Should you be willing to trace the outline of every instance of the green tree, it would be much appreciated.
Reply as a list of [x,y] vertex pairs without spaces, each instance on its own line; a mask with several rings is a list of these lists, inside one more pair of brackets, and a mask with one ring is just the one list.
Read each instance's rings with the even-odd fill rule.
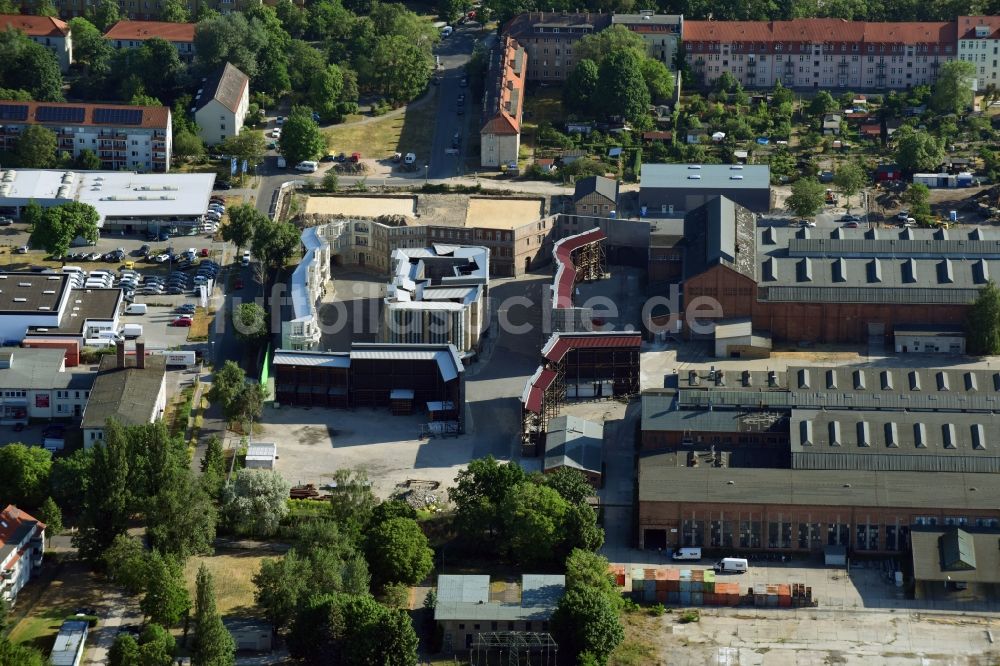
[[160,20],[173,23],[186,23],[190,21],[190,15],[184,3],[179,0],[164,0],[161,7],[161,11]]
[[502,512],[526,477],[524,470],[516,463],[503,464],[490,456],[469,462],[468,466],[457,474],[455,486],[448,490],[449,499],[456,505],[456,527],[461,534],[468,535],[471,545],[478,546],[485,550],[496,549],[503,529]]
[[366,543],[366,553],[374,582],[379,585],[393,583],[418,584],[428,575],[433,567],[433,551],[429,548],[427,538],[414,519],[407,518],[393,518],[368,531]]
[[416,520],[417,516],[416,510],[403,500],[395,499],[379,503],[371,512],[371,517],[368,523],[369,528],[380,525],[395,518],[404,518]]
[[85,65],[89,68],[100,65],[108,61],[112,54],[110,46],[100,30],[84,17],[74,17],[69,22],[71,30],[74,62]]
[[196,593],[194,623],[195,635],[193,654],[194,662],[202,666],[232,666],[235,662],[235,644],[232,636],[223,624],[222,619],[216,608],[213,577],[203,563],[199,569],[196,580]]
[[837,103],[829,92],[825,90],[821,90],[810,102],[808,106],[808,113],[813,116],[817,117],[821,117],[826,114],[831,113],[838,108]]
[[204,143],[201,138],[194,133],[186,129],[174,133],[172,146],[173,154],[177,157],[183,158],[198,157],[205,154],[205,148]]
[[904,203],[908,204],[910,216],[914,218],[920,225],[929,225],[931,221],[932,215],[930,204],[930,195],[929,188],[925,185],[921,183],[915,183],[910,185],[901,197]]
[[[162,552],[176,556],[182,560],[194,554],[210,552],[216,533],[217,512],[214,503],[187,463],[187,452],[185,447],[179,451],[175,450],[168,461],[160,470],[159,488],[144,503],[147,525],[146,533],[151,545]],[[178,440],[178,444],[184,446],[183,441]]]
[[77,510],[84,505],[84,497],[88,483],[88,475],[91,462],[91,449],[81,449],[74,451],[71,455],[58,457],[54,461],[49,474],[49,492],[56,502],[62,506],[73,507]]
[[605,536],[603,529],[598,526],[596,513],[592,507],[585,503],[569,504],[566,512],[561,532],[563,537],[555,556],[564,556],[574,549],[582,549],[595,551],[603,545]]
[[253,255],[265,265],[274,270],[267,275],[272,276],[278,271],[284,268],[286,264],[301,247],[301,233],[295,225],[289,222],[273,221],[264,217],[255,225],[252,246]]
[[603,556],[587,550],[573,549],[566,560],[566,591],[588,589],[593,589],[599,591],[613,601],[616,606],[621,606],[622,598],[608,569],[608,560]]
[[52,463],[51,454],[41,447],[31,447],[18,443],[0,447],[0,488],[4,488],[4,497],[6,501],[27,508],[39,507],[46,497]]
[[563,528],[569,505],[554,489],[529,482],[521,484],[510,500],[503,507],[503,518],[508,549],[515,561],[527,563],[542,563],[550,560],[557,552],[564,537]]
[[212,498],[217,500],[220,496],[226,475],[226,464],[221,440],[216,436],[212,436],[206,446],[206,450],[201,462],[202,482],[205,489]]
[[471,0],[437,0],[436,4],[436,8],[439,18],[448,23],[453,23],[472,9],[472,4]]
[[0,596],[0,634],[2,634],[6,629],[9,622],[9,612],[10,610],[9,603],[4,597]]
[[62,101],[62,77],[58,61],[54,53],[44,46],[33,41],[21,32],[16,30],[0,31],[0,80],[6,89],[29,91],[33,100],[44,101]]
[[211,386],[206,396],[211,403],[220,405],[225,412],[229,405],[234,402],[242,391],[246,383],[246,374],[234,361],[226,361],[221,369],[213,375]]
[[108,662],[109,666],[133,666],[140,663],[140,647],[137,640],[130,633],[119,633],[116,638],[109,652],[109,657]]
[[13,0],[0,0],[0,14],[9,15],[16,15],[20,14],[20,3],[17,3]]
[[164,556],[154,550],[147,557],[145,594],[140,603],[141,610],[151,622],[165,626],[175,626],[190,608],[190,599],[185,585],[182,567],[176,559],[170,556]]
[[597,63],[602,62],[605,58],[613,53],[627,50],[633,52],[638,59],[646,56],[647,48],[644,40],[641,35],[623,26],[616,25],[609,28],[585,36],[579,40],[574,48],[574,56],[580,60],[589,59]]
[[843,163],[838,167],[834,176],[834,183],[837,187],[844,195],[846,200],[845,204],[848,211],[850,210],[850,201],[851,197],[867,185],[868,179],[865,169],[856,162],[851,161]]
[[586,501],[586,499],[594,495],[595,491],[588,481],[586,476],[578,470],[564,466],[557,468],[554,472],[544,475],[543,479],[544,483],[555,490],[568,502],[572,504],[578,504]]
[[318,126],[311,116],[312,111],[306,107],[294,107],[284,124],[279,142],[279,152],[291,163],[295,163],[316,158],[326,149],[326,142],[320,131]]
[[579,61],[569,76],[563,90],[563,97],[568,109],[572,112],[590,116],[594,115],[594,105],[598,102],[595,98],[598,88],[599,69],[596,63],[588,58]]
[[1000,354],[1000,290],[991,279],[979,292],[978,297],[969,310],[966,317],[966,328],[969,352],[978,355],[995,355]]
[[42,666],[46,663],[41,652],[33,648],[11,642],[6,638],[0,638],[0,666]]
[[728,71],[723,71],[721,75],[716,80],[714,84],[714,89],[718,92],[727,94],[736,91],[740,84],[733,74]]
[[655,101],[670,101],[674,93],[675,84],[673,75],[662,61],[645,56],[640,62],[641,73],[649,91],[650,98]]
[[325,191],[333,193],[338,190],[339,180],[337,173],[330,169],[324,176],[322,180],[322,186]]
[[606,116],[621,115],[631,123],[641,123],[648,118],[650,100],[649,91],[642,74],[640,57],[631,49],[621,49],[609,53],[600,63],[598,88],[601,92],[602,110]]
[[272,470],[254,469],[241,469],[223,491],[223,513],[230,526],[238,533],[258,537],[271,535],[276,531],[280,522],[288,512],[287,500],[291,486],[278,472]]
[[261,163],[267,148],[263,134],[244,126],[238,135],[228,137],[220,144],[219,149],[222,154],[237,158],[238,163],[245,161],[250,165],[255,165]]
[[618,610],[608,597],[598,589],[589,587],[578,587],[566,592],[560,601],[552,618],[552,626],[561,650],[573,655],[589,653],[597,664],[606,665],[609,656],[624,639],[624,631],[619,618]]
[[87,475],[88,483],[84,496],[78,531],[72,540],[83,558],[94,561],[110,546],[117,536],[124,533],[126,529],[131,499],[129,473],[130,452],[120,427],[109,421],[104,441],[96,443],[91,449],[91,461]]
[[971,108],[974,94],[972,85],[976,72],[975,65],[971,62],[963,60],[950,60],[941,64],[934,83],[930,100],[930,105],[932,109],[941,114],[948,114],[953,113],[961,115],[967,112]]
[[21,133],[17,140],[15,148],[15,158],[19,166],[26,168],[33,168],[42,169],[54,166],[56,159],[57,137],[53,131],[41,125],[29,125]]
[[139,639],[139,666],[172,666],[175,647],[175,641],[171,633],[161,625],[152,622],[145,627]]
[[310,565],[308,560],[300,557],[296,550],[292,549],[282,558],[261,561],[260,570],[251,578],[256,586],[255,601],[263,609],[268,620],[278,631],[287,627],[306,598],[310,582]]
[[106,33],[114,24],[121,20],[121,13],[118,3],[114,0],[98,0],[95,4],[89,7],[88,15],[87,17],[102,33]]
[[242,303],[233,315],[233,322],[236,333],[239,339],[246,343],[257,343],[269,337],[267,312],[259,305],[252,302]]
[[86,170],[99,170],[101,167],[101,161],[95,152],[89,149],[82,149],[75,159],[75,165],[77,169]]
[[822,209],[825,199],[825,189],[821,183],[814,178],[800,178],[793,183],[791,195],[785,201],[786,207],[793,212],[796,216],[807,217],[814,215]]
[[34,247],[40,247],[54,256],[62,256],[68,251],[71,241],[79,236],[96,242],[98,238],[98,224],[100,217],[95,208],[88,204],[76,202],[70,202],[45,209],[40,220],[33,225],[29,243]]
[[46,524],[46,535],[48,539],[59,534],[63,531],[63,523],[61,510],[52,497],[47,497],[40,507],[37,516],[42,522]]
[[412,100],[425,89],[431,77],[433,68],[430,54],[418,45],[401,35],[386,35],[379,38],[374,46],[371,63],[375,88],[391,105],[397,106]]
[[931,170],[936,168],[943,160],[945,156],[943,141],[923,130],[916,130],[905,124],[897,130],[894,139],[896,143],[896,162],[904,170],[911,173]]
[[343,531],[356,536],[360,535],[362,531],[368,524],[373,514],[377,502],[366,474],[363,470],[337,469],[334,475],[334,487],[331,493],[331,516]]
[[314,71],[309,80],[306,98],[309,105],[324,119],[336,117],[344,86],[344,76],[341,68],[334,64],[331,64]]
[[261,213],[251,204],[239,204],[228,209],[229,222],[222,227],[222,236],[225,241],[234,243],[238,250],[249,246],[254,237],[256,228],[269,221],[267,217]]
[[137,595],[143,590],[147,579],[147,552],[140,541],[135,537],[125,534],[118,534],[111,545],[101,554],[100,561],[109,579],[116,584],[124,588],[132,595]]

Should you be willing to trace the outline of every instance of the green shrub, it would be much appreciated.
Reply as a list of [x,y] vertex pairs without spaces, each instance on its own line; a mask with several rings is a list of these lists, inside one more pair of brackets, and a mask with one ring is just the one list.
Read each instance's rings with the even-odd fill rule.
[[690,609],[682,612],[678,618],[678,622],[684,624],[700,621],[700,612],[694,609]]

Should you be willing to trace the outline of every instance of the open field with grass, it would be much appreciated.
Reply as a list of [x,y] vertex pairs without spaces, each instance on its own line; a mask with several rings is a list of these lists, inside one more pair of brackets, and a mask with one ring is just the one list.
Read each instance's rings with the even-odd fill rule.
[[538,124],[549,122],[559,130],[563,130],[564,115],[561,96],[561,88],[539,88],[525,97],[522,130],[522,147],[526,157],[533,156],[536,146]]
[[329,152],[344,153],[360,152],[364,158],[384,159],[392,157],[395,152],[414,152],[419,155],[426,155],[430,153],[437,105],[436,93],[432,92],[433,97],[425,102],[420,102],[401,113],[390,112],[385,117],[339,124],[325,131],[328,138]]
[[47,558],[40,578],[33,581],[19,593],[17,606],[11,614],[12,628],[8,637],[12,642],[27,644],[48,654],[64,618],[82,609],[92,609],[99,604],[101,597],[101,583],[91,571],[82,562],[70,562],[59,564]]
[[203,341],[208,339],[209,329],[214,319],[216,310],[212,309],[208,309],[198,306],[195,310],[191,327],[189,328],[188,337],[188,342]]
[[609,660],[609,666],[650,666],[663,663],[657,659],[656,654],[651,638],[656,632],[661,631],[662,622],[661,618],[651,617],[644,612],[640,611],[631,613],[623,613],[621,617],[625,630],[625,640],[612,654]]
[[189,559],[185,568],[185,578],[192,600],[195,596],[195,581],[200,566],[204,563],[213,576],[217,608],[221,615],[235,613],[256,615],[254,596],[255,587],[252,581],[252,576],[257,573],[262,561],[276,559],[274,555],[261,555],[255,552],[239,551],[218,551],[213,556],[196,556]]

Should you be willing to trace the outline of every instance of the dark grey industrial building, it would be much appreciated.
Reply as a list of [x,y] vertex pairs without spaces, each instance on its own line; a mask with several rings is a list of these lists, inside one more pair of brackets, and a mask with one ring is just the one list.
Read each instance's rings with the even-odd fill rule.
[[768,165],[658,164],[642,164],[639,197],[640,206],[646,216],[654,217],[658,216],[679,215],[697,208],[714,197],[723,196],[757,214],[769,212],[771,205],[770,174]]

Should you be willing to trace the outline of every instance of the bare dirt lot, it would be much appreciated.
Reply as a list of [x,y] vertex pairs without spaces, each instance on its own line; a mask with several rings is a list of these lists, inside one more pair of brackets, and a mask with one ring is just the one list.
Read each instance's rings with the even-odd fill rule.
[[512,229],[542,218],[542,201],[538,199],[523,199],[483,198],[473,197],[469,199],[465,226],[501,229]]
[[414,217],[416,206],[416,197],[377,197],[348,196],[344,197],[308,197],[306,205],[305,214],[339,214],[348,216],[367,217],[377,217],[383,215],[399,215]]

